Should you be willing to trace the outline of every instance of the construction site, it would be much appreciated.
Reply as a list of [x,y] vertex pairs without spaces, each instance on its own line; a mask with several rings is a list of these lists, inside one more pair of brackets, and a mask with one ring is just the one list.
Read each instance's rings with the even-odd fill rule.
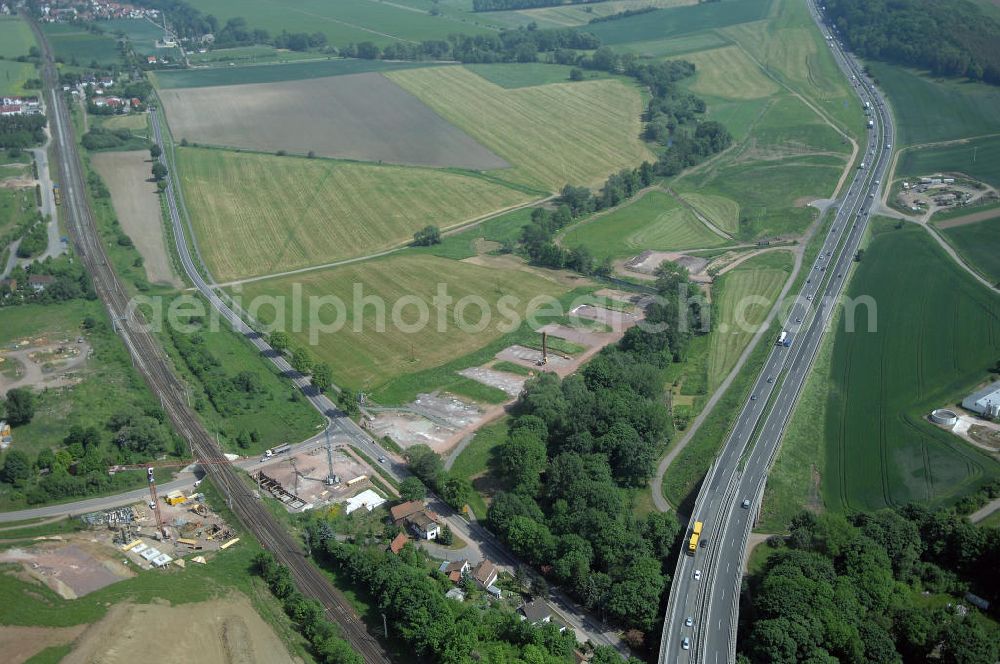
[[291,512],[298,512],[345,501],[352,496],[373,486],[371,477],[374,472],[365,460],[347,446],[322,445],[317,447],[285,451],[275,454],[258,467],[251,475],[261,495],[268,495],[278,500]]

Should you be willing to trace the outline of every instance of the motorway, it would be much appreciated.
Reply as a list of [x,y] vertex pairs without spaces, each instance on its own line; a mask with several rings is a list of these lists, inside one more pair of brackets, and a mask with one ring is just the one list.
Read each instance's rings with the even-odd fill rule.
[[207,432],[187,403],[187,387],[173,374],[170,363],[140,315],[131,304],[105,252],[89,204],[70,113],[60,87],[50,45],[37,24],[32,21],[31,25],[43,53],[42,64],[43,93],[46,99],[53,139],[58,150],[60,179],[62,184],[66,226],[78,257],[92,279],[94,288],[131,357],[137,370],[157,397],[176,431],[189,442],[193,454],[198,460],[213,461],[205,468],[238,519],[282,565],[288,567],[296,586],[303,594],[320,602],[330,619],[337,623],[352,648],[370,662],[390,662],[379,642],[371,636],[349,602],[309,560],[299,544],[273,516],[226,460],[214,437]]
[[[878,201],[881,184],[890,163],[893,134],[892,119],[883,99],[858,63],[833,39],[827,40],[836,61],[854,86],[861,103],[871,103],[874,127],[869,130],[868,145],[849,188],[837,203],[837,212],[804,285],[790,307],[784,328],[792,342],[789,347],[775,344],[718,457],[701,485],[687,534],[696,520],[704,523],[701,543],[694,555],[688,555],[686,538],[675,572],[661,639],[659,662],[706,662],[712,664],[735,661],[737,619],[746,543],[760,507],[767,475],[790,417],[840,297],[867,226],[869,209]],[[827,34],[816,6],[811,1],[808,6],[821,31]]]

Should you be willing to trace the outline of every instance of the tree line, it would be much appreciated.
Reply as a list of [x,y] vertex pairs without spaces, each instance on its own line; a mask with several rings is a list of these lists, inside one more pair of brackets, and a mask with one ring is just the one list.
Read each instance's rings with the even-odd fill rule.
[[1000,86],[1000,22],[987,15],[975,3],[968,0],[826,0],[827,13],[852,51],[864,57],[928,69],[936,75],[966,77]]
[[995,662],[1000,654],[1000,631],[971,605],[965,613],[954,606],[969,589],[995,604],[1000,598],[1000,528],[978,528],[950,510],[933,511],[921,506],[911,505],[900,508],[852,515],[802,513],[792,521],[789,538],[768,559],[763,571],[751,578],[746,595],[748,620],[739,641],[739,662],[778,664],[809,661],[884,664],[939,662],[946,664],[982,664]]
[[319,664],[363,664],[363,658],[352,650],[348,642],[341,637],[336,626],[326,618],[324,609],[318,601],[307,598],[295,587],[289,568],[279,564],[270,552],[262,551],[255,555],[253,563],[253,572],[262,577],[275,597],[281,601],[284,610],[310,645],[311,653]]

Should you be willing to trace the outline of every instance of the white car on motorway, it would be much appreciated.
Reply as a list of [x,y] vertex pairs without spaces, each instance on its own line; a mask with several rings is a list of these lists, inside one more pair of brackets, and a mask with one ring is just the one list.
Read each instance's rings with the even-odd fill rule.
[[694,572],[693,578],[697,581],[701,579],[702,573],[700,569],[696,569]]

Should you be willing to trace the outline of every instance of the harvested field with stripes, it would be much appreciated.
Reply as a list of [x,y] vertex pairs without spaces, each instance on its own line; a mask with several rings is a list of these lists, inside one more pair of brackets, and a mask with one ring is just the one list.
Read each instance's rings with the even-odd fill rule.
[[444,229],[531,199],[529,195],[474,176],[431,169],[339,162],[181,147],[178,153],[179,171],[199,247],[215,278],[221,281],[285,271],[374,253],[409,241],[416,230],[432,224]]
[[385,75],[418,97],[443,117],[465,131],[511,164],[513,169],[495,172],[498,176],[519,183],[555,191],[568,183],[579,185],[599,185],[610,173],[656,159],[640,138],[643,107],[638,88],[616,80],[600,80],[507,89],[494,84],[464,68],[438,67],[425,69],[392,71]]

